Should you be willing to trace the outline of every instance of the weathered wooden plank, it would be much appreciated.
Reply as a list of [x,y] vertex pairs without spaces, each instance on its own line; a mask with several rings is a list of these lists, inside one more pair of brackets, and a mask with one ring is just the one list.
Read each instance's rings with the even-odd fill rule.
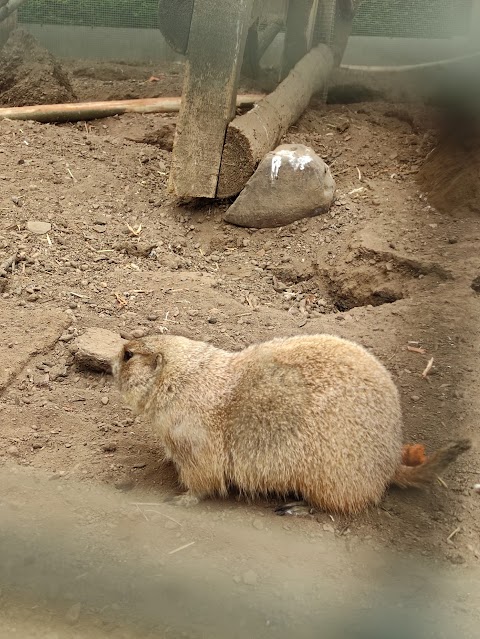
[[188,46],[182,102],[175,137],[170,180],[170,190],[180,197],[215,197],[226,129],[235,112],[235,101],[238,81],[254,0],[195,0]]
[[312,46],[315,23],[319,4],[319,0],[290,0],[287,11],[286,22],[286,28],[282,67],[282,74],[284,78],[300,59],[302,59]]

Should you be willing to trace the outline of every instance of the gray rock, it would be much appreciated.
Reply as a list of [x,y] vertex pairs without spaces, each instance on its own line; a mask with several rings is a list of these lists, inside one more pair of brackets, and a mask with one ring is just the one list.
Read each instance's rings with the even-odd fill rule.
[[28,221],[26,226],[29,231],[35,234],[39,234],[40,235],[45,234],[51,231],[51,224],[47,222],[30,220]]
[[288,144],[280,146],[265,156],[237,199],[226,212],[225,221],[238,226],[261,228],[284,226],[302,218],[314,216],[328,211],[334,198],[335,182],[326,163],[308,146],[297,144]]
[[125,342],[118,334],[108,330],[97,328],[91,328],[86,330],[84,334],[77,338],[74,345],[75,349],[75,359],[77,363],[84,367],[94,370],[107,372],[111,373],[114,361],[120,357],[123,346]]

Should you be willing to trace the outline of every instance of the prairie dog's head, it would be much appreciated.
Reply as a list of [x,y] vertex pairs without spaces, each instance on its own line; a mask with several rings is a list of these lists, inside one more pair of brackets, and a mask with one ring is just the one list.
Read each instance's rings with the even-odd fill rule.
[[113,373],[125,403],[137,414],[142,412],[147,408],[150,401],[155,396],[157,401],[167,400],[174,395],[187,383],[192,382],[208,351],[215,350],[211,345],[180,336],[168,335],[156,335],[130,341],[125,344],[119,358],[113,367]]
[[113,366],[113,374],[125,402],[135,413],[142,412],[154,386],[159,372],[162,368],[163,358],[162,353],[154,345],[150,345],[144,340],[132,340],[125,344],[118,359]]

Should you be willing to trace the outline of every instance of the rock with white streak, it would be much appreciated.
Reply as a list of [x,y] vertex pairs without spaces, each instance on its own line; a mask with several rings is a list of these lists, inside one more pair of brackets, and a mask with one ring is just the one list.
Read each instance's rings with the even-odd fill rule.
[[299,144],[286,144],[278,147],[273,151],[267,154],[234,203],[230,206],[224,218],[226,222],[242,227],[263,228],[284,226],[303,218],[315,216],[328,211],[333,201],[335,192],[335,182],[326,163],[309,147]]

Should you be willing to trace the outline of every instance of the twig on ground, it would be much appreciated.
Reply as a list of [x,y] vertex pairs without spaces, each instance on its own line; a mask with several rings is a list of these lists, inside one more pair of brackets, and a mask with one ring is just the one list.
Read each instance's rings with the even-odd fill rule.
[[433,366],[434,358],[432,357],[428,362],[426,367],[422,373],[422,377],[426,379]]
[[426,353],[426,349],[420,347],[408,346],[407,345],[407,350],[410,352],[419,353],[417,354],[422,354],[422,355]]
[[191,542],[186,544],[173,550],[168,553],[170,555],[172,555],[185,549],[195,544],[195,540]]

